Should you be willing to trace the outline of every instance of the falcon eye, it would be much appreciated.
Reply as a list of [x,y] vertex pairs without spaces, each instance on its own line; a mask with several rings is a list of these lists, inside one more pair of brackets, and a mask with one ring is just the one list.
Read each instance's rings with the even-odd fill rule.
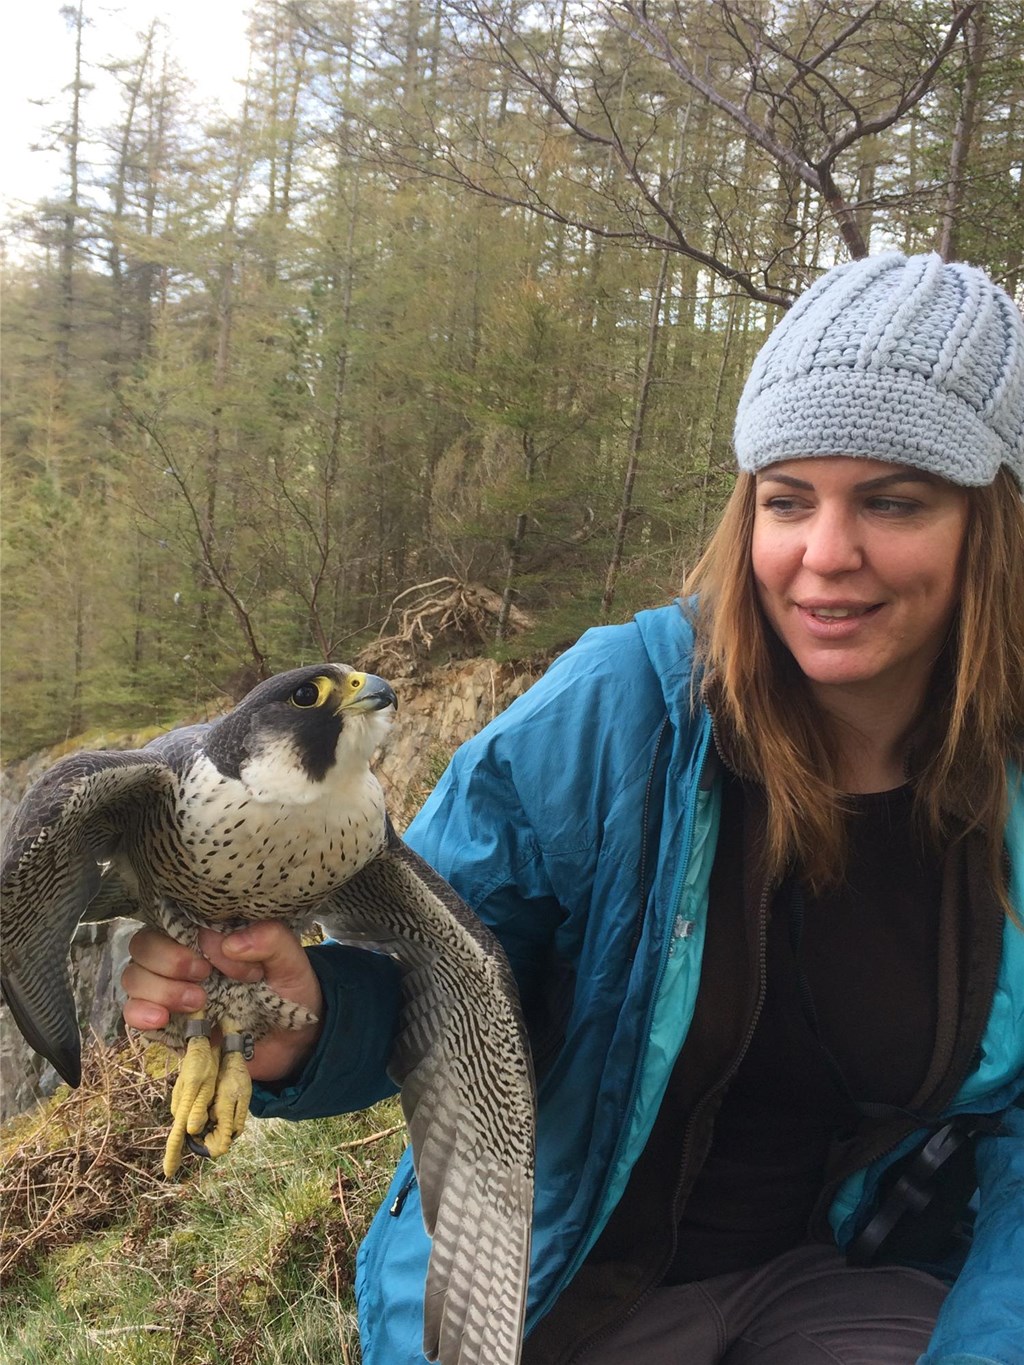
[[293,691],[289,699],[291,704],[301,709],[310,709],[322,705],[330,694],[331,686],[330,681],[325,678],[317,678],[301,685]]

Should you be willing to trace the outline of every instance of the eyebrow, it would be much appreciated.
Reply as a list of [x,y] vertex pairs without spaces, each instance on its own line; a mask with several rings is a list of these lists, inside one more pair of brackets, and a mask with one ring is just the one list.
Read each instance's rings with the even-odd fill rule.
[[[934,476],[922,471],[906,469],[861,482],[855,485],[853,491],[860,493],[876,491],[898,484],[917,483],[932,485],[936,482]],[[769,470],[759,475],[759,480],[775,482],[796,489],[813,491],[814,486],[812,482],[780,473],[773,473]]]

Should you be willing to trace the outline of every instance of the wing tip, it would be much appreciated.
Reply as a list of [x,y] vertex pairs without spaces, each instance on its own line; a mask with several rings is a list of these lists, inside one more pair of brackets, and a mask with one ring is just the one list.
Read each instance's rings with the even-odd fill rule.
[[82,1077],[81,1050],[79,1047],[73,1056],[62,1053],[59,1058],[54,1056],[49,1059],[63,1080],[74,1089],[80,1088]]
[[74,1089],[80,1087],[82,1076],[82,1047],[72,1000],[70,1020],[61,1021],[68,1026],[59,1030],[67,1036],[56,1039],[45,1034],[37,1022],[26,995],[19,987],[13,976],[5,976],[0,984],[0,997],[10,1010],[21,1034],[31,1049],[51,1063],[61,1078]]

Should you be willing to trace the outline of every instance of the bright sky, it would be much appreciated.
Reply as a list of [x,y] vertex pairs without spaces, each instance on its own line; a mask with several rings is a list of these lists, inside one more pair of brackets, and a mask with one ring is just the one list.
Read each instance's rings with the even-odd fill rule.
[[[0,28],[0,219],[51,193],[62,184],[62,160],[60,151],[31,151],[32,145],[44,140],[47,125],[63,117],[68,107],[64,89],[73,78],[75,38],[62,14],[60,0],[6,0]],[[88,64],[87,77],[96,88],[87,95],[83,114],[88,127],[97,130],[116,122],[120,109],[117,85],[99,65],[110,58],[131,58],[141,51],[139,37],[156,15],[165,19],[178,62],[195,85],[200,101],[235,110],[247,64],[247,12],[252,0],[98,0],[84,0],[88,24],[83,39],[83,57]]]

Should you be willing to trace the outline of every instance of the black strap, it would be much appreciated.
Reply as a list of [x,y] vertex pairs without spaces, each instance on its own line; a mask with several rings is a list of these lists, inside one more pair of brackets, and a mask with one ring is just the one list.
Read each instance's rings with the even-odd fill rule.
[[877,1210],[847,1249],[847,1262],[862,1267],[878,1260],[915,1261],[941,1258],[943,1247],[955,1239],[958,1226],[977,1185],[973,1150],[979,1135],[997,1132],[1001,1126],[1001,1114],[986,1115],[960,1115],[946,1122],[894,1168],[895,1177],[880,1201]]
[[1002,1114],[961,1114],[936,1126],[936,1120],[900,1106],[859,1101],[853,1094],[839,1065],[823,1038],[812,993],[801,959],[805,906],[800,882],[794,875],[789,886],[789,934],[797,975],[798,991],[802,1012],[833,1080],[852,1108],[863,1117],[874,1119],[909,1118],[919,1127],[931,1130],[919,1146],[895,1164],[875,1213],[846,1250],[849,1264],[863,1267],[882,1257],[911,1261],[935,1253],[941,1243],[950,1239],[976,1187],[974,1148],[978,1135],[1000,1131]]

